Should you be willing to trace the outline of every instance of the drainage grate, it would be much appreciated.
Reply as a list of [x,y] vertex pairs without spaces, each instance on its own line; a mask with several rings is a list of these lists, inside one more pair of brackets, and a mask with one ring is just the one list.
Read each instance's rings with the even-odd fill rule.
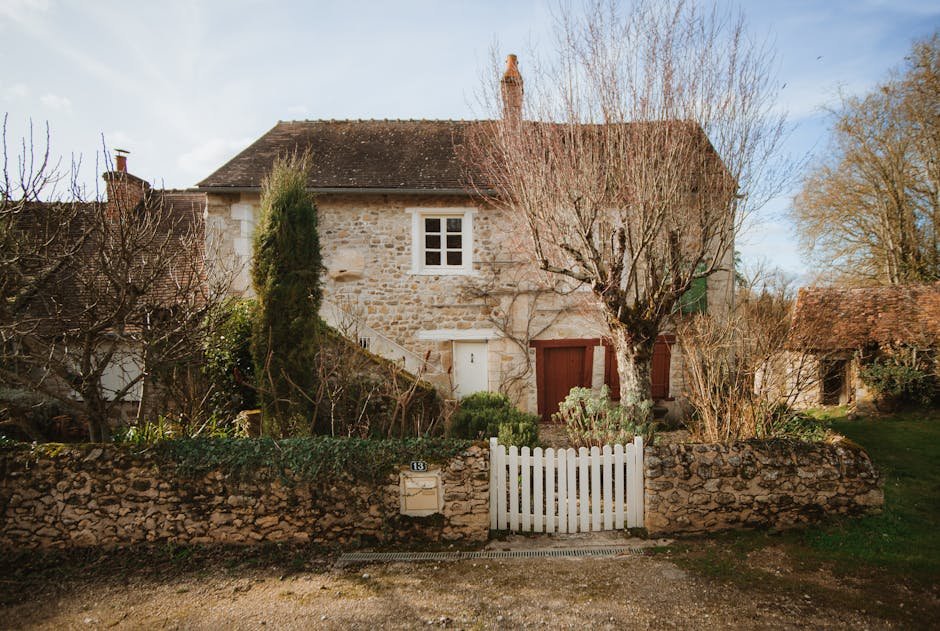
[[432,552],[391,552],[387,553],[365,552],[344,553],[338,560],[339,565],[368,562],[409,562],[432,561],[452,561],[472,559],[535,558],[560,557],[610,557],[629,553],[636,554],[641,553],[641,548],[624,546],[613,546],[609,547],[573,548],[538,549],[532,550]]

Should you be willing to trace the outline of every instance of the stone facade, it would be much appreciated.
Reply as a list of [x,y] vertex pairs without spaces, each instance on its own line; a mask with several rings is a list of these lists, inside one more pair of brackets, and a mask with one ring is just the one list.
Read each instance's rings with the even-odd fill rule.
[[645,478],[645,526],[651,534],[697,533],[747,527],[789,527],[817,520],[827,515],[855,515],[879,510],[884,501],[879,475],[865,451],[848,443],[827,444],[790,441],[747,441],[730,444],[677,444],[646,447],[644,456]]
[[444,512],[426,517],[407,517],[400,514],[399,473],[391,474],[384,484],[374,485],[350,479],[325,485],[313,485],[299,480],[235,481],[216,471],[194,479],[179,476],[174,465],[157,461],[149,452],[121,446],[84,445],[66,448],[54,455],[36,456],[26,449],[0,452],[0,547],[31,548],[95,546],[114,547],[149,542],[172,542],[182,544],[249,544],[257,542],[293,541],[350,546],[373,543],[462,541],[477,543],[488,536],[488,447],[477,444],[440,466],[443,485]]
[[[523,409],[536,412],[535,349],[523,350],[530,339],[577,339],[605,337],[606,327],[589,291],[584,288],[562,298],[536,289],[559,281],[538,271],[526,255],[526,233],[504,211],[475,205],[470,197],[431,195],[356,195],[324,194],[317,197],[320,235],[325,266],[323,316],[330,324],[367,343],[373,351],[422,374],[445,390],[461,380],[453,360],[454,342],[474,340],[486,341],[486,381],[490,390],[509,391]],[[413,215],[425,211],[454,212],[467,209],[472,217],[472,270],[465,274],[428,274],[414,268]],[[217,255],[236,261],[241,270],[236,287],[238,293],[251,295],[249,277],[251,238],[259,213],[260,200],[257,193],[208,194],[207,234]],[[727,313],[733,300],[730,270],[709,278],[708,296],[709,310],[719,315]],[[682,364],[678,348],[674,346],[670,373],[672,397],[682,396]],[[603,348],[595,348],[594,388],[603,385]]]

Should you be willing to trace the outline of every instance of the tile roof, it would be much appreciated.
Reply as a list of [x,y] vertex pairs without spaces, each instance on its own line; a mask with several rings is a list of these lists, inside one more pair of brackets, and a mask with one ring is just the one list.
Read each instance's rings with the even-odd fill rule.
[[[155,250],[154,255],[173,252],[173,242],[190,244],[197,250],[190,259],[199,269],[170,269],[152,285],[150,294],[145,299],[148,304],[158,305],[172,300],[177,296],[180,283],[189,284],[193,279],[181,277],[192,273],[201,274],[204,239],[203,210],[205,206],[205,194],[191,191],[173,190],[152,190],[147,202],[127,212],[139,213],[160,207],[159,222],[151,244]],[[110,292],[110,284],[106,276],[101,273],[97,238],[92,238],[76,254],[72,264],[59,271],[30,302],[29,310],[41,318],[55,313],[60,321],[45,324],[65,330],[78,330],[100,316],[99,311],[106,310],[113,305],[97,305],[100,296]],[[69,206],[66,232],[55,238],[75,240],[81,236],[107,202],[84,202],[80,203],[60,202],[37,202],[28,205],[18,217],[22,229],[38,235],[53,235],[50,226],[59,221],[64,209]],[[159,268],[145,262],[137,272],[146,275]],[[140,261],[148,261],[147,252],[140,252]]]
[[940,283],[933,284],[860,288],[805,288],[800,290],[794,312],[793,327],[789,343],[790,349],[817,350],[837,350],[856,349],[873,344],[882,345],[904,343],[930,347],[940,347]]
[[459,190],[465,187],[464,167],[459,157],[458,148],[464,141],[468,130],[481,121],[429,120],[322,120],[279,122],[255,142],[198,184],[199,189],[242,188],[258,188],[276,158],[288,152],[310,150],[313,158],[308,184],[315,189],[334,189]]

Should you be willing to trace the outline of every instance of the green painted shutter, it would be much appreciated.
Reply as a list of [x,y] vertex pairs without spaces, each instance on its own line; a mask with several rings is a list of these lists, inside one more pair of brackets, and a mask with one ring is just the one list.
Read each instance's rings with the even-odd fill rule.
[[682,314],[706,313],[707,309],[707,278],[699,278],[692,281],[690,289],[683,294],[679,300],[680,310]]

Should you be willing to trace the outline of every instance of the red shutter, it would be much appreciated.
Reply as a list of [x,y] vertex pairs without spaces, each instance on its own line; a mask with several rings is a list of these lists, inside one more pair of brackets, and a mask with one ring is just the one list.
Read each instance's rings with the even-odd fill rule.
[[[673,336],[659,336],[654,345],[651,367],[651,374],[652,390],[651,395],[654,400],[669,398],[671,353],[670,346],[673,341]],[[605,382],[610,390],[610,398],[615,401],[620,401],[620,381],[616,361],[616,357],[612,345],[605,343]]]
[[616,358],[614,351],[613,346],[609,344],[605,344],[605,383],[609,388],[611,401],[620,401],[620,381]]
[[669,398],[669,379],[671,355],[669,342],[668,344],[664,337],[660,336],[654,345],[653,355],[651,363],[651,374],[652,398],[655,400]]

